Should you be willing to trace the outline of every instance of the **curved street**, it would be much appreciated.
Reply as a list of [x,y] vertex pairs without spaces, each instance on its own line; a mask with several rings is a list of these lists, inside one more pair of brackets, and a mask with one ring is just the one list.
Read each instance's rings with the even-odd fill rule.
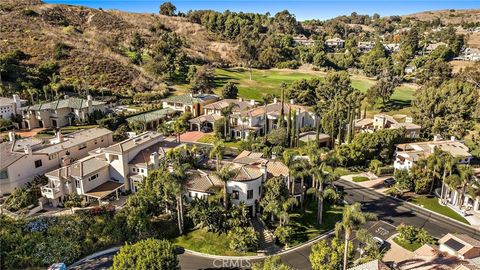
[[[364,210],[377,214],[379,220],[395,226],[405,223],[406,224],[425,228],[429,233],[438,238],[449,232],[467,233],[473,237],[480,238],[480,232],[472,227],[453,221],[445,217],[439,216],[421,208],[392,198],[345,180],[338,180],[336,184],[344,187],[345,200],[349,203],[360,202],[364,205]],[[187,253],[179,254],[180,265],[182,269],[190,270],[199,269],[236,269],[249,268],[251,264],[262,259],[219,259]],[[284,263],[297,269],[311,269],[308,259],[313,242],[299,248],[280,254],[281,258]],[[70,269],[99,269],[111,266],[114,253],[110,253],[85,262]]]

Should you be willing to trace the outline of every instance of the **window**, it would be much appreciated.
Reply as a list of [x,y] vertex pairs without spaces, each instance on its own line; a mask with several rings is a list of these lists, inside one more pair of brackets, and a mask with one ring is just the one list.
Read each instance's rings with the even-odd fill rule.
[[114,160],[119,160],[119,159],[118,155],[110,155],[111,157],[112,162]]
[[136,168],[132,168],[132,171],[135,172],[136,172]]
[[1,170],[0,173],[0,179],[8,179],[8,172],[6,168],[5,170]]
[[78,146],[78,150],[81,150],[86,148],[87,147],[86,143],[83,143]]
[[53,155],[49,155],[49,160],[55,159],[57,156],[57,154],[51,154]]
[[98,173],[94,175],[93,175],[88,178],[88,181],[90,181],[94,180],[98,178]]
[[97,139],[95,139],[94,142],[95,146],[97,143]]
[[41,167],[42,165],[42,160],[37,160],[33,163],[35,164],[35,168]]
[[247,193],[247,199],[252,199],[253,197],[253,190],[248,190]]
[[144,169],[140,169],[141,173],[144,173]]
[[232,199],[234,199],[238,200],[239,198],[239,191],[235,190],[233,190],[232,193]]
[[261,188],[263,187],[259,186],[258,188],[258,192],[259,196],[261,195],[261,191],[262,189]]
[[189,192],[189,197],[192,198],[192,192]]
[[76,179],[75,182],[75,186],[76,188],[80,188],[81,186],[80,180]]

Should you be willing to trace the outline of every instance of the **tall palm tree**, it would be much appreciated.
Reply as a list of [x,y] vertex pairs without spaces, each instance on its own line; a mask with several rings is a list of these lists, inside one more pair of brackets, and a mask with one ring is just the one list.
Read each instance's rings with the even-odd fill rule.
[[467,189],[471,182],[474,175],[472,168],[468,165],[458,165],[457,168],[459,174],[460,180],[460,184],[461,188],[460,197],[457,202],[459,207],[461,207],[465,198]]
[[183,188],[185,184],[187,179],[186,175],[186,171],[190,168],[190,165],[186,163],[181,164],[178,161],[173,171],[170,175],[175,183],[172,183],[172,190],[176,197],[176,202],[178,225],[180,234],[183,234],[184,222],[183,196]]
[[309,190],[309,192],[314,194],[316,198],[317,202],[317,221],[318,225],[322,224],[323,220],[323,201],[324,185],[325,181],[327,178],[327,176],[323,170],[323,162],[320,166],[312,168],[312,175],[314,179],[314,184]]
[[221,160],[223,159],[224,151],[225,153],[225,148],[222,140],[216,140],[214,143],[212,148],[209,153],[209,158],[212,159],[216,158],[216,169],[219,170],[220,168]]
[[289,194],[293,194],[293,191],[291,187],[292,176],[291,172],[293,169],[294,159],[296,154],[295,152],[290,150],[285,150],[287,151],[284,151],[282,156],[283,158],[283,163],[287,166],[289,170],[288,173],[287,184],[287,188],[289,192]]
[[229,130],[230,126],[230,117],[235,107],[238,107],[238,104],[234,103],[230,103],[229,105],[221,110],[221,114],[224,118],[224,139],[227,140],[228,140],[229,137],[227,137],[227,130]]
[[457,162],[455,158],[449,153],[445,151],[443,157],[442,155],[443,164],[443,168],[442,183],[441,190],[440,199],[443,204],[445,204],[445,197],[444,199],[445,192],[446,186],[445,188],[446,183],[445,183],[447,175],[447,171],[449,177],[452,173],[454,167]]
[[268,129],[267,110],[267,106],[269,101],[269,97],[267,96],[263,96],[262,99],[264,106],[264,124],[263,128],[264,134],[264,141],[266,144],[267,139]]
[[429,156],[428,156],[426,165],[428,170],[432,173],[431,174],[432,179],[429,193],[432,193],[435,185],[435,181],[438,175],[438,174],[442,168],[443,164],[441,157],[442,152],[437,146],[436,148],[435,146],[434,153]]
[[214,172],[214,175],[218,177],[223,183],[223,190],[224,196],[223,201],[225,210],[227,210],[228,206],[228,199],[227,186],[227,182],[231,180],[235,175],[236,171],[231,169],[230,166],[222,166],[221,168]]
[[355,230],[361,225],[367,222],[372,220],[376,220],[376,216],[374,214],[366,212],[362,212],[360,203],[353,203],[355,204],[345,206],[343,212],[342,221],[336,224],[336,230],[337,234],[343,231],[344,235],[344,248],[343,269],[347,270],[348,260],[348,247],[353,230]]

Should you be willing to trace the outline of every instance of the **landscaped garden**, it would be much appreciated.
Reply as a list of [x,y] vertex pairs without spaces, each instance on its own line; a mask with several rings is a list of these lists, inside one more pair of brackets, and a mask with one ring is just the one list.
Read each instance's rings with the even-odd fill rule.
[[[202,143],[214,144],[214,143],[219,139],[214,136],[216,135],[208,134],[198,140],[197,142]],[[241,141],[240,140],[237,140],[233,141],[227,141],[223,143],[225,147],[239,148],[241,143]]]
[[317,204],[313,201],[311,201],[305,205],[305,211],[303,212],[300,210],[295,212],[290,215],[291,223],[290,225],[293,229],[291,244],[292,246],[300,244],[304,242],[312,239],[330,230],[334,229],[336,223],[342,219],[343,206],[333,206],[329,204],[325,204],[323,211],[323,221],[321,225],[317,225],[317,219],[316,210]]
[[402,247],[412,252],[416,250],[425,244],[431,244],[435,243],[435,239],[423,228],[418,228],[413,226],[407,225],[401,225],[397,227],[398,235],[393,238],[393,241]]
[[469,223],[466,219],[456,212],[447,206],[440,205],[438,201],[438,198],[431,196],[433,197],[423,196],[418,196],[414,198],[409,201],[413,203],[440,214],[451,218],[464,223],[469,224]]

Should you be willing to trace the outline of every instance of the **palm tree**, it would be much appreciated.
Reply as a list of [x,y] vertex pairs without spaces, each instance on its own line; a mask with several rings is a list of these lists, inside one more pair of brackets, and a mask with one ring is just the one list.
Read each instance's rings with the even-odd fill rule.
[[289,223],[290,221],[290,215],[288,212],[288,210],[292,207],[297,204],[297,200],[294,197],[290,196],[282,203],[280,212],[278,213],[279,221],[279,225],[280,227],[285,225]]
[[445,204],[445,198],[444,198],[446,185],[445,180],[446,182],[447,172],[449,177],[452,173],[454,167],[457,162],[455,158],[449,153],[445,151],[442,160],[443,158],[443,169],[442,184],[440,198],[442,204]]
[[350,238],[353,231],[357,229],[360,225],[364,224],[369,221],[376,220],[376,216],[374,214],[366,212],[366,213],[362,212],[360,203],[353,203],[355,204],[345,206],[343,212],[342,221],[336,224],[336,230],[337,234],[343,231],[344,235],[344,248],[343,269],[347,270],[348,260],[348,246],[351,239]]
[[323,220],[323,207],[324,185],[325,181],[327,178],[327,176],[323,170],[324,164],[323,166],[323,162],[321,165],[312,169],[312,173],[314,181],[314,185],[309,189],[309,192],[314,194],[316,198],[317,202],[317,221],[318,225],[322,224]]
[[174,170],[170,175],[174,181],[172,184],[172,190],[176,197],[177,215],[179,231],[180,234],[183,234],[184,222],[184,218],[183,211],[184,213],[183,204],[183,188],[186,181],[186,172],[190,167],[190,165],[186,163],[181,164],[178,161],[175,167],[174,165]]
[[233,108],[238,107],[238,104],[234,103],[230,103],[229,105],[221,110],[221,114],[224,118],[224,137],[226,141],[227,139],[227,131],[230,127],[230,117],[233,111]]
[[288,173],[287,184],[287,188],[289,192],[289,194],[293,194],[293,190],[291,188],[291,176],[292,178],[291,171],[293,170],[294,158],[296,154],[294,151],[287,150],[283,152],[283,163],[287,166],[289,170]]
[[220,168],[220,164],[224,154],[225,150],[225,148],[222,140],[216,140],[214,143],[212,148],[209,153],[209,158],[211,159],[215,158],[216,160],[216,167],[218,171]]
[[468,165],[458,165],[457,168],[460,178],[460,184],[461,188],[460,197],[457,202],[459,207],[462,207],[463,202],[466,195],[467,188],[471,182],[474,175],[472,168]]
[[28,88],[27,91],[30,96],[31,100],[31,103],[34,104],[34,98],[37,93],[38,93],[37,89],[33,88]]
[[430,170],[432,175],[432,180],[429,193],[432,193],[435,185],[435,181],[438,173],[441,169],[443,164],[441,157],[442,151],[437,147],[435,147],[434,152],[432,155],[428,156],[426,165],[428,170]]
[[269,97],[267,96],[263,96],[262,99],[264,106],[264,123],[263,127],[264,135],[264,141],[266,144],[267,138],[268,130],[267,110],[267,105],[269,101]]
[[228,207],[228,203],[227,182],[231,180],[235,175],[236,171],[232,170],[231,170],[230,166],[222,166],[221,168],[214,172],[214,175],[218,177],[223,183],[224,187],[223,186],[224,199],[223,197],[224,207],[226,211]]

